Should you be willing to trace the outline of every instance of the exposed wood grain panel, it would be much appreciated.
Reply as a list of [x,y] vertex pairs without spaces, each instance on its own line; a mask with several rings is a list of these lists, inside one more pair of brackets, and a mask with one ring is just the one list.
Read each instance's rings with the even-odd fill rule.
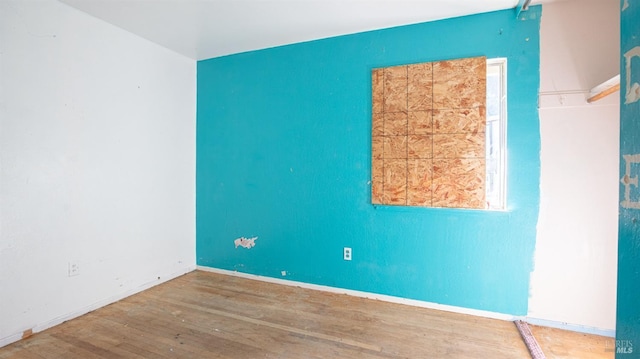
[[406,185],[407,177],[407,163],[406,159],[398,159],[384,160],[384,178],[383,199],[383,203],[397,205],[406,205],[407,191]]
[[408,117],[408,134],[413,134],[424,135],[433,133],[432,116],[432,110],[426,111],[415,111],[409,112]]
[[[499,359],[528,357],[528,352],[515,327],[511,322],[414,307],[290,286],[285,286],[211,273],[196,271],[183,276],[0,349],[0,359],[85,358],[212,358],[224,359],[245,358],[273,358],[288,359],[311,358],[379,359],[412,358],[486,358]],[[607,351],[613,339],[568,332],[550,328],[532,327],[533,331],[545,352],[560,358],[613,359],[613,354]]]
[[433,83],[432,76],[432,63],[422,63],[420,64],[408,65],[408,111],[419,111],[430,110],[432,107],[432,87]]
[[390,113],[384,113],[384,129],[383,131],[384,135],[407,135],[407,112],[392,112]]
[[384,141],[385,137],[383,136],[373,136],[372,139],[372,157],[375,163],[375,160],[381,160],[385,157],[383,156],[384,152]]
[[384,176],[383,163],[382,159],[379,160],[375,159],[372,162],[372,203],[377,204],[383,204],[383,190]]
[[407,146],[407,159],[429,159],[433,157],[433,151],[432,153],[433,146],[432,135],[409,135],[407,138],[408,141]]
[[389,67],[384,69],[384,108],[383,112],[387,113],[392,112],[407,112],[407,66],[397,66],[395,67]]
[[382,136],[384,133],[384,114],[382,113],[373,113],[372,116],[372,136]]
[[372,72],[372,112],[375,114],[382,113],[384,109],[384,69],[374,69]]
[[432,170],[433,164],[431,159],[422,159],[416,160],[415,159],[407,161],[407,203],[414,206],[431,206],[432,198],[431,188],[432,182]]
[[434,159],[433,176],[433,207],[440,207],[471,208],[484,208],[485,204],[485,191],[484,187],[485,175],[485,163],[484,159],[466,159],[457,158],[453,159]]
[[435,62],[433,65],[433,108],[440,109],[448,109],[469,108],[485,106],[486,100],[486,57],[476,57],[463,59]]
[[384,136],[384,140],[383,155],[385,159],[407,159],[407,136]]
[[485,156],[485,133],[479,133],[475,134],[469,133],[464,133],[460,134],[439,134],[433,135],[433,147],[434,149],[433,158],[476,158],[484,160]]
[[479,108],[461,109],[447,109],[433,110],[433,133],[474,133],[485,132],[486,126],[486,116],[484,107],[477,107]]
[[[382,146],[379,139],[372,140],[372,174],[372,202],[381,204],[424,206],[437,205],[443,207],[482,208],[486,206],[484,195],[480,197],[479,192],[484,191],[484,176],[480,177],[477,168],[484,168],[484,162],[480,165],[478,160],[484,161],[485,147],[486,57],[472,58],[391,67],[372,70],[373,113],[372,118],[372,136],[383,136]],[[432,158],[459,159],[459,161],[449,161],[445,163],[450,172],[447,176],[440,170],[438,180],[439,192],[431,191],[433,183],[429,182],[429,189],[425,190],[424,178],[430,178],[436,174],[434,167],[426,168],[424,161],[417,166],[411,160]],[[381,167],[383,172],[382,181],[374,178],[373,172],[379,173]],[[463,159],[479,159],[470,166]],[[417,173],[418,169],[426,171],[422,176]],[[436,195],[440,196],[436,202],[432,197]],[[472,186],[476,186],[468,193],[461,193],[469,190]],[[398,160],[405,160],[403,167]],[[396,169],[402,172],[394,175]]]

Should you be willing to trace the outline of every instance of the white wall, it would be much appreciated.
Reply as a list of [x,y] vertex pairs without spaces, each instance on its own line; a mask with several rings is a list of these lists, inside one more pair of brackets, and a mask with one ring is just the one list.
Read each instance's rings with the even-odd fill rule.
[[529,316],[545,321],[567,323],[577,329],[598,332],[611,335],[615,329],[617,255],[617,231],[619,140],[619,92],[595,103],[586,104],[586,91],[619,73],[619,1],[572,0],[544,5],[541,26],[541,68],[540,111],[541,133],[541,198],[534,271],[531,277]]
[[[1,0],[0,8],[0,346],[19,338],[23,331],[32,328],[37,331],[195,268],[195,118],[196,62],[89,16],[54,0]],[[79,276],[68,277],[69,261],[77,261],[81,267]]]

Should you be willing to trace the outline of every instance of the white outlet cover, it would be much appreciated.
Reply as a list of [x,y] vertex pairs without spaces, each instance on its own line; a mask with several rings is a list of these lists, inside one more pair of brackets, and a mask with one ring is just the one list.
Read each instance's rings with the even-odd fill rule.
[[344,260],[350,261],[352,258],[352,249],[348,247],[344,247],[343,252],[343,256]]
[[68,276],[70,277],[79,275],[80,273],[79,263],[77,262],[69,262],[68,265]]

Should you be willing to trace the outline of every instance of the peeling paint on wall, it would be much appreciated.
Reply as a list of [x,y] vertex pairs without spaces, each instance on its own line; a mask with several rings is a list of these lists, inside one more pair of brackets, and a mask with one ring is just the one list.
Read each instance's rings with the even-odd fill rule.
[[638,188],[638,176],[632,177],[631,174],[631,170],[632,164],[636,164],[640,163],[640,154],[633,155],[622,155],[625,163],[625,175],[622,177],[621,182],[625,187],[624,194],[624,199],[621,203],[622,206],[626,208],[640,209],[640,202],[632,201],[631,198],[631,187],[632,185]]
[[640,99],[640,84],[636,82],[632,83],[631,75],[632,73],[632,59],[635,57],[640,57],[640,46],[636,46],[624,54],[625,61],[626,67],[626,89],[625,104],[630,104],[636,102]]
[[255,246],[255,242],[258,238],[257,236],[255,237],[249,238],[241,237],[234,240],[235,248],[242,247],[249,249]]

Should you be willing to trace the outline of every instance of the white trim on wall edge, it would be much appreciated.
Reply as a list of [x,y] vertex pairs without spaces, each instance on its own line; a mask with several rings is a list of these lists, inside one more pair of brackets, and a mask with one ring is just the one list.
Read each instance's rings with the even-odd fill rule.
[[[38,324],[31,328],[25,328],[25,331],[31,329],[34,334],[50,328],[72,319],[76,318],[100,308],[116,302],[125,298],[143,291],[155,286],[171,280],[195,270],[197,266],[188,266],[176,272],[174,272],[159,280],[152,280],[137,287],[119,294],[94,303],[88,306],[64,315],[52,319],[43,323]],[[22,332],[0,338],[0,348],[18,341],[22,339],[23,333]]]
[[530,317],[524,317],[520,319],[532,325],[542,326],[577,332],[582,333],[608,337],[615,338],[616,329],[604,329],[563,322]]
[[516,319],[513,315],[467,308],[447,305],[386,295],[360,291],[340,288],[295,281],[256,275],[234,271],[208,267],[202,266],[197,266],[198,270],[239,277],[248,279],[277,284],[300,287],[302,288],[352,296],[383,301],[388,302],[430,309],[435,309],[444,311],[502,320],[508,321],[512,321]]

